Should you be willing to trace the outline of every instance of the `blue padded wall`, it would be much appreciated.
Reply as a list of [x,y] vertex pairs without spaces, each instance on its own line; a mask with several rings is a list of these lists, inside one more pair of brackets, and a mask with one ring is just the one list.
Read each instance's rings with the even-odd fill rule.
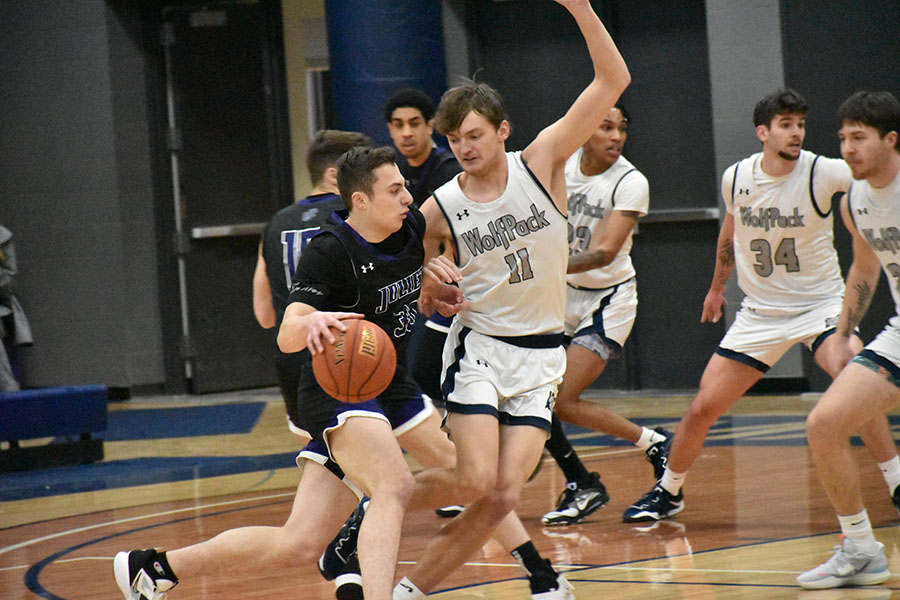
[[446,71],[440,2],[432,0],[327,0],[326,15],[334,104],[335,128],[364,132],[382,143],[389,142],[382,109],[385,102],[398,88],[415,87],[427,92],[436,102],[446,87]]

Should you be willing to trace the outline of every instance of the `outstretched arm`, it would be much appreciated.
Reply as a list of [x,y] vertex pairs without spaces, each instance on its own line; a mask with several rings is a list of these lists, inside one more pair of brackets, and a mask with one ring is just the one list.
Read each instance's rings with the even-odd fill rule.
[[[555,0],[567,9],[575,19],[587,45],[594,69],[594,77],[562,118],[545,128],[523,152],[523,156],[541,183],[548,186],[559,206],[559,197],[565,202],[565,182],[561,167],[569,156],[585,143],[602,121],[631,80],[626,64],[604,26],[587,0]],[[559,208],[566,209],[564,203]]]

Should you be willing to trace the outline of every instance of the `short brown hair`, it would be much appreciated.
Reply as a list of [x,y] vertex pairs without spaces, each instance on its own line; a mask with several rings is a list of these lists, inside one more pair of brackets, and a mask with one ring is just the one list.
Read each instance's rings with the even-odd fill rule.
[[498,92],[486,83],[477,83],[465,77],[460,84],[446,91],[442,96],[435,115],[435,126],[439,133],[446,135],[450,132],[457,130],[467,115],[474,111],[488,120],[497,129],[506,117],[506,111],[503,101]]
[[375,143],[370,137],[362,133],[337,130],[319,130],[311,141],[307,155],[307,167],[311,182],[314,186],[319,184],[328,168],[336,166],[338,159],[346,152],[355,147],[374,147]]
[[379,167],[385,164],[396,164],[396,155],[390,147],[371,148],[367,147],[356,147],[343,154],[337,162],[337,181],[341,197],[347,209],[352,211],[352,194],[357,191],[361,191],[371,196],[375,179],[374,171]]

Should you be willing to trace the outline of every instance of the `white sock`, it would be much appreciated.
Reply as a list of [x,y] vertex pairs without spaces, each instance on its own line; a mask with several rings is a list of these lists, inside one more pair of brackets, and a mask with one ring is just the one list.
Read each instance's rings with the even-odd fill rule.
[[394,588],[392,598],[394,600],[420,600],[424,599],[426,595],[420,590],[405,576]]
[[686,473],[677,473],[672,471],[667,467],[661,479],[659,485],[671,494],[677,496],[680,492],[686,477]]
[[890,493],[892,494],[898,485],[900,485],[900,457],[896,456],[885,462],[877,463],[882,472]]
[[866,554],[873,554],[877,548],[877,544],[869,518],[865,509],[861,510],[863,511],[853,515],[843,516],[838,515],[842,533],[853,542],[856,548],[860,551]]
[[645,451],[648,449],[654,444],[665,440],[665,436],[662,435],[653,430],[643,427],[639,440],[634,444],[639,448]]

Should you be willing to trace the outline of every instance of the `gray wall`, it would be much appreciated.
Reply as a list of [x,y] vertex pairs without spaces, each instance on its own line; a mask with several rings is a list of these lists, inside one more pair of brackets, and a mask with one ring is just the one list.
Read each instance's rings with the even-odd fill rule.
[[[148,95],[147,78],[158,75],[141,49],[142,27],[135,11],[113,8],[105,1],[0,0],[0,221],[15,232],[21,272],[17,289],[34,327],[35,347],[26,354],[26,386],[96,382],[134,387],[164,383],[162,327],[177,328],[177,314],[159,315],[170,289],[158,288],[157,258],[163,245],[155,239],[154,192],[152,165],[156,164],[148,127],[148,106],[159,108]],[[813,105],[807,146],[816,151],[836,155],[835,124],[828,120],[841,100],[859,86],[900,90],[900,14],[895,0],[874,0],[864,3],[760,0],[610,1],[594,3],[611,27],[631,67],[634,82],[624,98],[635,118],[626,154],[650,177],[651,210],[718,206],[718,182],[724,167],[758,147],[748,120],[751,106],[761,94],[784,83],[798,88]],[[444,0],[449,74],[470,74],[479,67],[491,67],[479,77],[502,85],[509,101],[517,136],[526,139],[568,104],[583,84],[589,66],[583,46],[563,8],[542,1],[495,2]],[[700,307],[713,270],[717,221],[643,223],[634,243],[642,305],[631,344],[632,374],[620,364],[610,369],[608,386],[695,387],[703,366],[724,328],[699,324]],[[537,17],[543,28],[514,20]],[[514,37],[530,45],[517,54]],[[523,55],[535,69],[522,73]],[[555,36],[546,28],[558,26],[565,36]],[[481,18],[492,9],[499,22]]]
[[26,355],[25,385],[36,386],[98,382],[113,385],[139,385],[163,381],[153,206],[143,61],[125,28],[102,0],[62,2],[0,1],[0,206],[0,221],[15,233],[20,267],[17,290],[33,326],[35,345]]

